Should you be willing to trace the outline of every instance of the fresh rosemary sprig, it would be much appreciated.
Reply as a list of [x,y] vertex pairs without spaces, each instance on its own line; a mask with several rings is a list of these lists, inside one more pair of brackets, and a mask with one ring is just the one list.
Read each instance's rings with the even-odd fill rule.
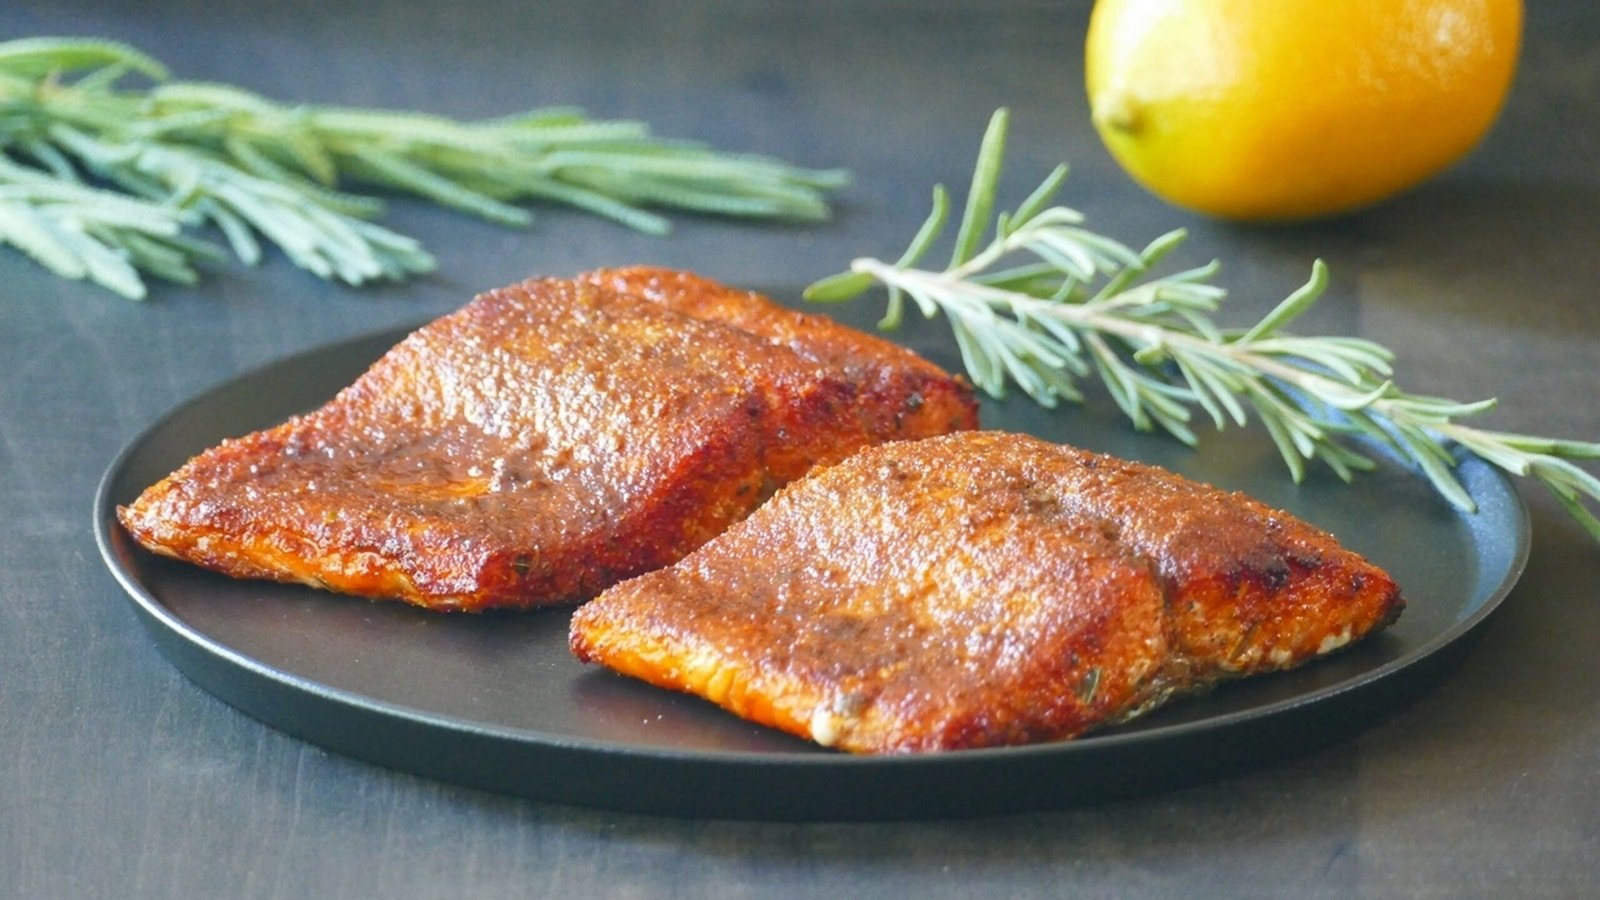
[[1359,338],[1294,336],[1283,329],[1315,303],[1328,282],[1327,268],[1317,260],[1309,281],[1248,330],[1222,329],[1211,320],[1226,292],[1211,282],[1218,264],[1156,277],[1150,270],[1185,237],[1181,230],[1162,235],[1140,252],[1084,228],[1081,213],[1051,203],[1068,171],[1061,165],[1014,211],[996,216],[993,237],[985,244],[1004,148],[1009,115],[1002,109],[990,120],[950,260],[941,271],[916,267],[944,231],[951,204],[943,186],[935,188],[932,212],[904,254],[893,264],[870,258],[855,259],[848,271],[812,284],[805,297],[825,302],[847,301],[879,283],[888,289],[887,311],[879,327],[898,327],[908,297],[927,318],[943,314],[950,323],[967,372],[978,387],[998,398],[1012,382],[1044,407],[1083,399],[1078,382],[1095,374],[1138,429],[1160,427],[1189,444],[1198,440],[1190,424],[1196,406],[1219,428],[1245,424],[1251,411],[1263,423],[1297,482],[1304,476],[1306,460],[1320,460],[1345,480],[1375,463],[1346,438],[1364,436],[1412,463],[1458,508],[1472,510],[1475,503],[1454,474],[1456,446],[1514,475],[1535,477],[1599,541],[1600,519],[1584,504],[1600,499],[1600,480],[1571,461],[1600,458],[1600,444],[1483,430],[1459,422],[1494,406],[1493,399],[1468,403],[1406,393],[1394,383],[1390,350]]
[[[131,47],[93,39],[35,38],[0,43],[0,243],[10,243],[59,275],[90,280],[132,298],[146,295],[141,273],[182,282],[195,280],[194,261],[220,256],[220,249],[192,236],[194,229],[214,225],[237,256],[249,264],[260,260],[262,239],[279,246],[298,267],[354,285],[429,271],[435,262],[416,240],[371,223],[383,210],[379,200],[338,190],[349,184],[414,195],[503,225],[524,226],[533,219],[523,201],[567,204],[650,234],[667,233],[670,222],[651,208],[670,208],[717,215],[814,221],[828,216],[825,193],[846,183],[844,171],[803,169],[766,157],[717,152],[694,143],[657,138],[638,122],[590,120],[574,110],[543,110],[506,118],[467,122],[416,113],[285,104],[227,85],[170,82],[164,65]],[[141,91],[118,86],[129,75],[142,76],[154,85]]]

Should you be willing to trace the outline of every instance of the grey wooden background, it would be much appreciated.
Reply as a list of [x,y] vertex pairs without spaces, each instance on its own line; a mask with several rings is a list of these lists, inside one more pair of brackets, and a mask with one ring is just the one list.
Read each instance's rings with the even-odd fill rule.
[[1178,224],[1192,230],[1185,261],[1222,258],[1238,322],[1259,314],[1302,280],[1312,257],[1328,259],[1335,286],[1304,330],[1354,332],[1390,343],[1411,388],[1462,398],[1499,396],[1493,426],[1600,439],[1600,6],[1533,4],[1518,83],[1496,131],[1466,163],[1409,196],[1341,222],[1270,230],[1214,224],[1168,208],[1139,191],[1111,163],[1087,124],[1080,59],[1087,2],[809,2],[154,2],[9,0],[0,6],[0,37],[76,33],[129,40],[163,57],[181,77],[233,81],[284,99],[416,108],[470,117],[575,103],[601,116],[645,118],[660,132],[854,171],[836,221],[814,229],[687,220],[669,240],[650,239],[570,213],[543,210],[534,229],[513,232],[399,201],[390,222],[423,237],[442,261],[438,274],[405,286],[356,291],[323,285],[274,258],[255,271],[226,265],[195,290],[163,289],[142,305],[54,278],[0,249],[0,896],[21,897],[592,897],[1593,896],[1600,891],[1600,550],[1538,490],[1527,490],[1536,536],[1527,574],[1461,669],[1431,694],[1381,725],[1319,754],[1181,792],[1087,808],[983,820],[873,825],[790,825],[680,821],[563,808],[469,791],[352,761],[266,728],[193,687],[156,652],[96,556],[88,515],[95,483],[117,447],[166,408],[246,368],[301,348],[450,310],[477,291],[526,276],[636,261],[687,267],[735,282],[802,283],[840,268],[855,254],[896,254],[922,218],[933,182],[963,183],[988,112],[1003,104],[1015,110],[1010,189],[1023,192],[1058,159],[1076,165],[1067,197],[1106,231],[1136,243]]

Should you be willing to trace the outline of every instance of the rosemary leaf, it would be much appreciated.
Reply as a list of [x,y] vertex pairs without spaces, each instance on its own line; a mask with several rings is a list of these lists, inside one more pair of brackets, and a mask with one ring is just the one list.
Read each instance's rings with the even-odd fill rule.
[[966,205],[950,263],[952,268],[966,263],[971,257],[981,241],[994,201],[1003,156],[1009,111],[1003,108],[994,113],[981,145]]
[[106,40],[75,38],[38,37],[19,39],[0,43],[0,72],[35,79],[55,74],[114,66],[136,71],[158,80],[166,77],[166,69],[160,62],[128,45]]
[[1290,295],[1255,325],[1238,338],[1239,343],[1251,343],[1276,333],[1311,307],[1324,292],[1329,280],[1327,267],[1321,259],[1314,261],[1310,280]]

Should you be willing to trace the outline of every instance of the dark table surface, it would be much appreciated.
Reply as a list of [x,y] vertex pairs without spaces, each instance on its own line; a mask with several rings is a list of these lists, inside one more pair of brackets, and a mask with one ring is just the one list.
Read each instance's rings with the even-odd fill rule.
[[1015,112],[1008,190],[1021,191],[1059,159],[1076,166],[1066,196],[1102,230],[1136,243],[1179,224],[1191,231],[1182,262],[1222,259],[1237,323],[1258,315],[1301,281],[1315,256],[1331,264],[1333,288],[1301,330],[1364,334],[1396,348],[1402,382],[1417,391],[1502,402],[1484,421],[1497,428],[1600,439],[1600,165],[1600,6],[1535,4],[1515,88],[1495,132],[1460,166],[1403,198],[1339,222],[1270,229],[1223,226],[1168,208],[1135,188],[1104,153],[1087,121],[1080,64],[1087,3],[959,2],[684,3],[118,2],[14,0],[0,7],[0,35],[81,34],[123,39],[153,51],[185,79],[232,81],[280,98],[489,116],[554,104],[649,121],[658,132],[854,172],[834,222],[810,228],[689,220],[660,240],[560,210],[541,210],[534,228],[514,232],[399,200],[388,222],[423,238],[441,261],[437,273],[406,285],[357,290],[324,285],[273,256],[255,270],[225,264],[195,289],[160,288],[143,304],[49,276],[9,249],[0,253],[0,751],[0,895],[17,897],[588,896],[1595,896],[1600,882],[1600,551],[1540,488],[1523,485],[1534,528],[1527,573],[1457,670],[1419,700],[1323,751],[1175,792],[1064,810],[963,821],[811,825],[680,820],[570,808],[469,790],[356,761],[268,728],[199,690],[160,655],[98,557],[89,524],[95,484],[117,449],[167,408],[239,372],[303,348],[444,313],[478,291],[526,276],[638,261],[690,268],[733,282],[800,285],[861,254],[894,255],[922,218],[932,183],[963,184],[987,114],[1004,104]]

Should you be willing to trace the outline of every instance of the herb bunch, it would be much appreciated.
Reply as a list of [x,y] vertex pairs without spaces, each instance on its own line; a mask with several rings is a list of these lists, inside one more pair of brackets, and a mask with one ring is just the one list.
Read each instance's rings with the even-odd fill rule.
[[[803,169],[766,157],[718,152],[694,143],[656,138],[639,122],[590,120],[578,111],[555,109],[478,122],[415,113],[285,104],[228,85],[170,82],[164,65],[130,46],[91,39],[37,38],[0,42],[0,238],[65,278],[85,278],[133,299],[146,295],[143,274],[189,284],[197,279],[194,263],[226,256],[222,248],[195,235],[212,225],[237,257],[252,265],[262,257],[262,241],[278,246],[295,264],[319,276],[354,285],[429,271],[436,263],[417,240],[372,223],[384,208],[377,198],[344,190],[346,184],[410,194],[499,224],[525,227],[532,219],[526,201],[566,204],[650,234],[665,234],[671,225],[656,209],[676,209],[714,215],[811,221],[827,218],[826,192],[846,183],[844,171]],[[140,91],[119,86],[127,76],[141,76],[153,85]]]
[[[1305,475],[1307,461],[1319,461],[1346,480],[1375,463],[1350,437],[1365,437],[1416,466],[1453,505],[1470,512],[1476,504],[1455,475],[1457,447],[1515,475],[1533,477],[1545,485],[1596,540],[1600,540],[1600,520],[1585,504],[1600,500],[1600,480],[1572,461],[1600,458],[1600,444],[1478,429],[1459,421],[1492,408],[1494,401],[1461,402],[1404,392],[1394,381],[1391,351],[1369,340],[1338,336],[1297,337],[1284,329],[1313,305],[1328,284],[1327,268],[1317,260],[1308,281],[1248,330],[1224,329],[1212,320],[1227,292],[1212,282],[1218,264],[1157,276],[1151,270],[1185,237],[1181,229],[1161,236],[1140,251],[1084,228],[1080,212],[1051,203],[1068,173],[1061,165],[1015,210],[994,215],[996,187],[1002,163],[1009,115],[997,111],[985,135],[949,262],[942,269],[918,268],[946,227],[951,202],[943,185],[934,189],[932,213],[897,262],[857,258],[847,271],[810,285],[806,298],[824,302],[846,301],[879,284],[887,289],[887,311],[879,327],[892,330],[901,323],[908,298],[925,317],[945,316],[974,385],[998,398],[1013,384],[1046,408],[1083,398],[1079,382],[1096,375],[1123,412],[1143,431],[1158,426],[1188,444],[1198,441],[1191,424],[1198,407],[1217,428],[1246,424],[1251,413],[1263,424],[1297,482]],[[993,236],[984,241],[993,215]]]

